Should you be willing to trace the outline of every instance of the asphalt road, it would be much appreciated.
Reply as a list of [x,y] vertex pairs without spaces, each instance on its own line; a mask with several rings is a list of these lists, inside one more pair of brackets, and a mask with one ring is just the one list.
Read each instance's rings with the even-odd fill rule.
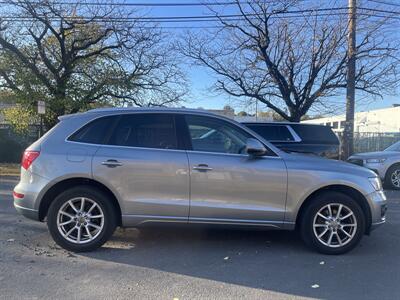
[[7,299],[171,299],[282,299],[305,298],[344,299],[400,299],[400,192],[388,192],[389,203],[387,223],[362,240],[361,245],[350,253],[340,256],[328,256],[317,254],[307,249],[295,233],[288,232],[208,229],[191,227],[163,228],[118,230],[111,240],[98,251],[84,254],[73,254],[60,249],[52,240],[46,228],[46,224],[30,221],[17,214],[13,208],[11,192],[16,180],[0,178],[0,299]]

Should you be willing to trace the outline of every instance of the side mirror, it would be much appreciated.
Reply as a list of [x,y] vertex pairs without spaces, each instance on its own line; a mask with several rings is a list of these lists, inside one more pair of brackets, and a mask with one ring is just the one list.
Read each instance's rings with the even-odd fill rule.
[[261,156],[266,154],[267,152],[267,150],[261,142],[256,139],[252,138],[248,138],[250,139],[247,139],[246,147],[246,151],[249,155],[256,156]]

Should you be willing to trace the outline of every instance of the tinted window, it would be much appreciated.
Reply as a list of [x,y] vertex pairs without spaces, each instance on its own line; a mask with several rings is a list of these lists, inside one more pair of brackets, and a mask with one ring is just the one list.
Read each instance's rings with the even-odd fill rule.
[[338,138],[333,132],[330,127],[324,126],[314,125],[294,124],[290,125],[299,136],[303,140],[301,141],[305,143],[328,144],[339,144]]
[[250,124],[252,125],[247,125],[248,127],[257,133],[268,141],[294,141],[294,139],[288,128],[284,125],[280,125],[256,124]]
[[150,148],[171,149],[177,149],[177,142],[174,118],[172,115],[164,114],[132,114],[130,115],[123,115],[119,121],[109,140],[109,144],[113,145]]
[[185,116],[190,135],[193,150],[198,151],[239,154],[245,154],[247,139],[252,137],[249,134],[233,126],[227,122],[205,117],[191,116]]
[[100,144],[104,143],[104,139],[108,130],[115,120],[116,117],[112,116],[106,117],[99,118],[91,122],[80,129],[67,140],[78,142],[88,143],[95,144]]

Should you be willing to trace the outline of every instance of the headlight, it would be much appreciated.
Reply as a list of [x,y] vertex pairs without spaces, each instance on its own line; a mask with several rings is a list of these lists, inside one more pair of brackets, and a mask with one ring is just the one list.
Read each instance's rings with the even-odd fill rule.
[[372,186],[373,186],[376,191],[381,191],[382,189],[382,185],[381,181],[378,177],[374,177],[372,178],[368,178]]
[[369,163],[381,163],[385,162],[386,158],[373,158],[371,159],[367,159],[366,162]]

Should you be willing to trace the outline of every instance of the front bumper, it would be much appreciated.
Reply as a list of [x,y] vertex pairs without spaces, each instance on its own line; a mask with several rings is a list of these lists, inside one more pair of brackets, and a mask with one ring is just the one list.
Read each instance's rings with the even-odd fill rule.
[[371,224],[370,231],[376,228],[385,223],[386,219],[387,200],[385,195],[383,191],[377,191],[370,194],[366,197],[370,207],[371,211]]

